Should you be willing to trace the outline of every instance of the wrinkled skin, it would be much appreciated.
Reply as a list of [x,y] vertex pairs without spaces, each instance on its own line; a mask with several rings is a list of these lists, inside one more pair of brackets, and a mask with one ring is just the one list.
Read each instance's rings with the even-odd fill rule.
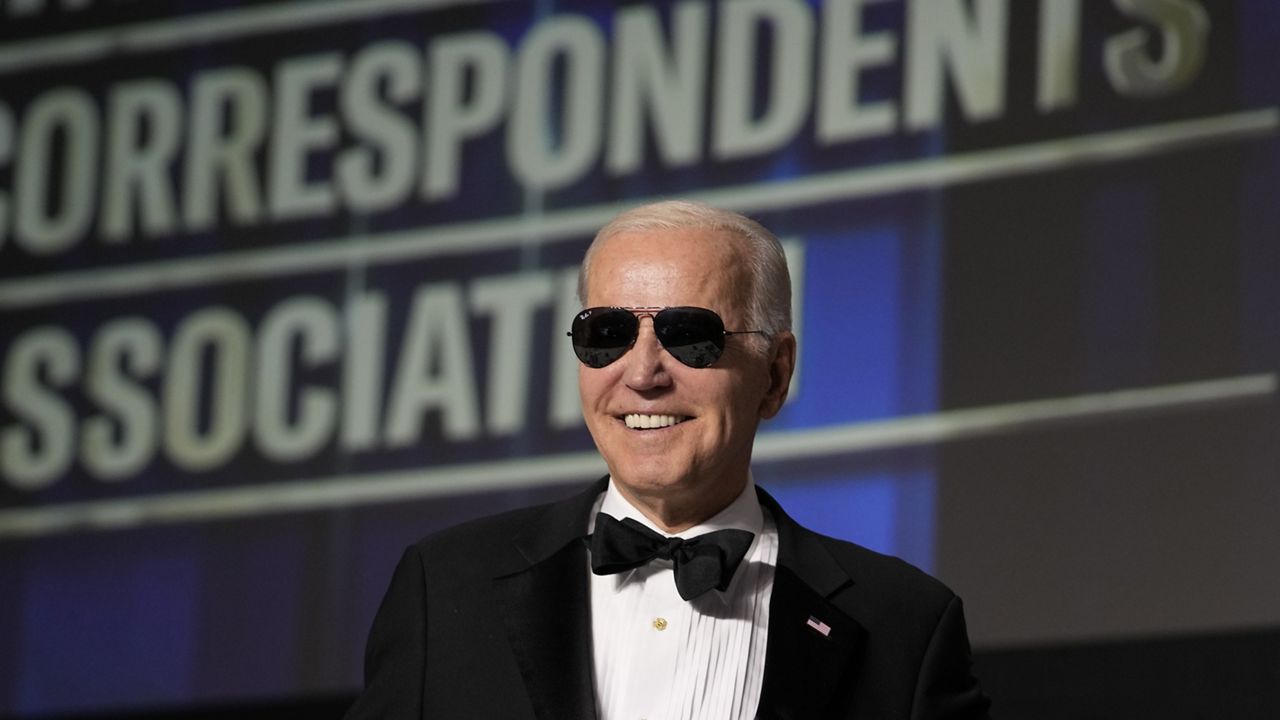
[[[651,318],[642,318],[637,342],[622,358],[603,368],[579,367],[579,384],[586,423],[621,493],[660,527],[673,534],[701,522],[723,509],[740,493],[747,479],[753,441],[760,421],[774,416],[783,404],[794,368],[795,340],[789,331],[768,339],[753,335],[728,336],[724,354],[712,367],[697,369],[682,365],[661,346],[654,333]],[[723,318],[727,330],[747,330],[744,300],[749,289],[748,276],[736,254],[733,236],[703,228],[622,233],[602,241],[593,254],[587,288],[586,306],[656,307],[695,306],[711,309]],[[676,416],[680,423],[655,429],[631,429],[624,423],[627,414]]]

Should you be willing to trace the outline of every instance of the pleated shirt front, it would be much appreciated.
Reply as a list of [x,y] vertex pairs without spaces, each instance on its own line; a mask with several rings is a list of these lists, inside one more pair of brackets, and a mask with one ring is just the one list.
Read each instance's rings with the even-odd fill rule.
[[[712,590],[690,601],[683,600],[676,591],[671,561],[657,560],[631,571],[605,576],[591,575],[593,654],[599,720],[749,720],[755,716],[762,688],[770,600],[777,555],[777,531],[773,520],[760,505],[752,481],[748,482],[742,493],[725,509],[707,521],[678,534],[687,539],[715,530],[734,528],[750,531],[756,536],[726,591]],[[619,519],[629,517],[666,536],[618,492],[612,481],[597,503],[598,510]]]

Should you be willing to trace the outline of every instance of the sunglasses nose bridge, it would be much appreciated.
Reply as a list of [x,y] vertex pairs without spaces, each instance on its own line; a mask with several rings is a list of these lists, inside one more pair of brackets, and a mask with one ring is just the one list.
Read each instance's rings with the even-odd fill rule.
[[630,309],[631,313],[636,317],[637,321],[643,324],[643,319],[649,319],[651,326],[654,321],[659,311],[658,309],[644,308],[640,309]]
[[[639,348],[647,349],[645,351],[661,351],[662,347],[655,328],[653,314],[638,314],[638,325],[636,329],[636,335],[632,342],[632,352]],[[644,322],[647,318],[648,322]]]
[[[632,347],[638,344],[643,336],[647,333],[651,336],[653,341],[656,345],[660,346],[657,336],[655,323],[657,314],[660,309],[644,308],[638,309],[631,309],[632,314],[637,318],[637,324],[635,330],[635,336],[632,341]],[[647,318],[648,322],[644,322]]]
[[[636,335],[629,350],[621,360],[628,363],[628,383],[634,387],[648,387],[661,384],[661,379],[666,371],[667,354],[660,341],[653,325],[653,313],[640,316],[640,322]],[[647,316],[648,322],[643,321]]]

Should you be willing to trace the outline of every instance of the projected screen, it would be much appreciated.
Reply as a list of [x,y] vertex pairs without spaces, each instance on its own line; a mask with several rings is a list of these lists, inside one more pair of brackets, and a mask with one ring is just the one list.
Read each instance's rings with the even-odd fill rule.
[[[1275,536],[1261,509],[1274,495],[1280,289],[1280,87],[1273,81],[1280,17],[1271,0],[1017,3],[1008,0],[879,2],[469,3],[423,2],[184,3],[182,10],[110,3],[5,3],[0,15],[0,714],[21,716],[354,693],[367,629],[402,548],[425,534],[477,516],[567,496],[605,472],[578,409],[577,364],[564,333],[575,311],[578,263],[595,230],[624,207],[669,196],[702,200],[752,215],[784,240],[793,279],[799,369],[788,405],[756,438],[754,478],[804,525],[905,559],[945,579],[966,597],[977,646],[1280,621],[1261,601],[1198,602],[1149,620],[1141,588],[1121,591],[1110,615],[1057,588],[1071,572],[1109,576],[1107,556],[1163,573],[1131,539],[1177,535],[1160,517],[1195,515],[1206,547],[1242,555],[1243,588],[1269,589],[1250,560]],[[1053,592],[1056,620],[1020,607]],[[1244,551],[1220,528],[1243,522]]]

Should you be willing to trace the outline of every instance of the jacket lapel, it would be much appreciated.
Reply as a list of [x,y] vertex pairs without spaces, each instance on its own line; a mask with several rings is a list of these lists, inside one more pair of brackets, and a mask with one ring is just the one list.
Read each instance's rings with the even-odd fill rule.
[[849,693],[834,694],[851,686],[865,642],[865,631],[857,621],[831,603],[831,598],[853,584],[848,575],[832,558],[816,535],[804,530],[784,513],[776,501],[761,490],[760,501],[772,514],[779,531],[779,555],[770,604],[769,633],[762,693],[757,717],[761,720],[826,717],[838,715],[830,704]]
[[591,621],[587,572],[588,562],[585,538],[589,511],[604,485],[596,482],[588,491],[563,502],[547,506],[544,513],[513,539],[519,554],[495,578],[495,591],[504,608],[505,628],[537,718],[544,720],[596,719],[591,648]]
[[[588,514],[607,481],[606,477],[578,496],[549,506],[514,539],[518,552],[494,579],[496,594],[504,608],[504,625],[537,718],[544,720],[595,720],[587,550],[585,540]],[[864,645],[865,629],[830,601],[854,583],[833,559],[816,535],[802,529],[764,490],[758,490],[762,504],[771,512],[779,531],[779,555],[770,605],[769,636],[762,693],[757,717],[761,720],[803,720],[830,715],[837,690],[850,686]]]

